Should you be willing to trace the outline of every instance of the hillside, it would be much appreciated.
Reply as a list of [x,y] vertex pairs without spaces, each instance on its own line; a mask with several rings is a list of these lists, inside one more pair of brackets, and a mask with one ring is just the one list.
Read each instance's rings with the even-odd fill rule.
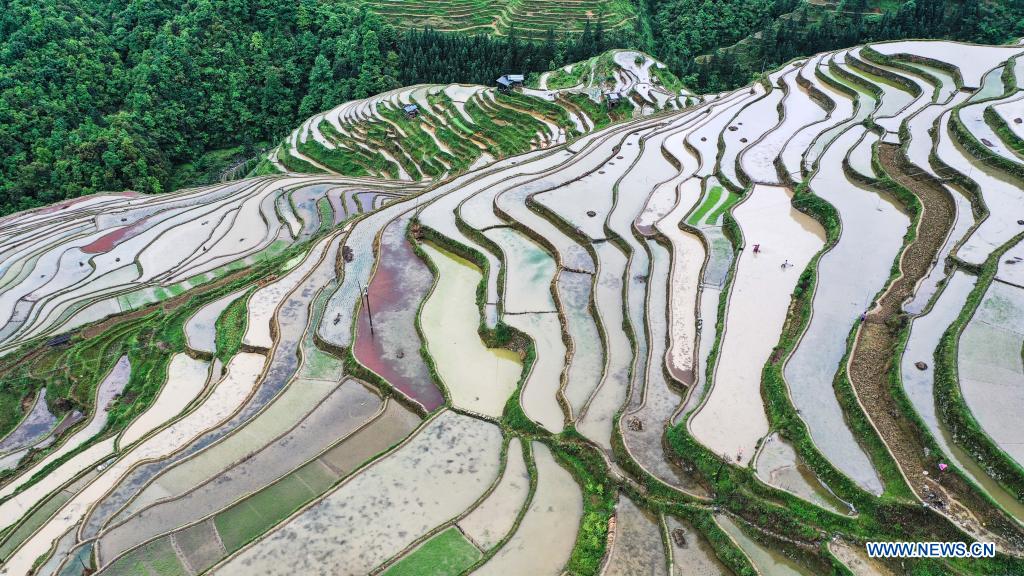
[[1024,35],[1024,3],[987,0],[847,0],[822,6],[799,0],[535,0],[399,0],[188,0],[184,2],[134,2],[126,0],[11,0],[0,16],[0,215],[100,192],[127,189],[151,194],[211,183],[246,173],[255,158],[276,145],[307,117],[350,101],[417,84],[488,84],[508,70],[537,74],[597,56],[610,48],[633,49],[654,55],[692,91],[717,92],[747,84],[755,75],[802,55],[886,39],[931,37],[1001,44]]
[[429,0],[365,0],[371,9],[394,25],[403,28],[416,28],[429,27],[440,31],[482,32],[506,34],[513,28],[522,34],[540,37],[550,29],[572,32],[582,32],[585,26],[601,25],[606,31],[633,25],[637,17],[637,9],[630,0],[459,0],[451,1]]
[[[617,121],[668,109],[677,109],[687,104],[678,81],[662,64],[643,54],[632,51],[610,51],[594,58],[537,76],[535,86],[505,91],[479,85],[419,85],[380,94],[367,99],[349,102],[309,118],[270,154],[266,163],[256,168],[257,173],[284,172],[320,172],[416,181],[443,178],[514,155],[558,145]],[[621,99],[615,106],[607,103],[609,93]],[[415,116],[406,115],[406,106],[416,106]]]
[[[1020,446],[1024,296],[1024,47],[915,40],[857,46],[792,60],[743,88],[690,98],[689,106],[637,114],[640,103],[677,97],[638,80],[657,63],[626,51],[613,77],[633,87],[624,116],[606,124],[571,107],[602,74],[601,58],[536,77],[536,87],[506,98],[478,86],[415,86],[314,114],[277,149],[290,172],[164,194],[105,193],[9,215],[0,230],[0,574],[572,574],[1024,574],[1024,455]],[[865,541],[994,542],[994,557],[885,560],[867,558]],[[326,159],[343,145],[359,147],[363,176],[297,172]],[[491,158],[480,161],[525,115],[539,122]],[[399,104],[421,104],[415,123],[396,116]],[[444,133],[463,122],[502,126],[489,130]],[[535,102],[548,102],[559,121],[536,119]]]

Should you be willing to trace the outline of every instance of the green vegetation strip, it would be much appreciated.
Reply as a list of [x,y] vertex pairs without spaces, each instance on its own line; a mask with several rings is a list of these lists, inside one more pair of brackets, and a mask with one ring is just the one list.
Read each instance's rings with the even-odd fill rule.
[[217,356],[224,364],[240,350],[243,338],[247,328],[248,317],[247,310],[247,303],[249,297],[255,289],[241,296],[226,307],[216,321],[215,328],[215,347]]
[[723,186],[713,186],[706,194],[698,209],[687,219],[687,225],[696,226],[704,222],[704,218],[707,214],[718,202],[724,190]]
[[981,268],[976,285],[969,295],[964,307],[954,322],[943,335],[935,353],[935,393],[940,415],[957,443],[967,451],[986,472],[1000,483],[1012,494],[1024,494],[1024,469],[998,446],[984,431],[971,412],[964,399],[959,385],[958,368],[959,338],[984,298],[985,294],[995,278],[1001,256],[1013,246],[1024,240],[1024,234],[1020,234],[992,254]]
[[463,572],[481,558],[482,554],[456,527],[452,527],[433,537],[384,572],[382,576],[457,576]]
[[718,223],[720,217],[731,209],[742,197],[741,195],[731,192],[727,192],[727,197],[718,208],[715,209],[709,216],[705,222],[705,224],[713,225]]

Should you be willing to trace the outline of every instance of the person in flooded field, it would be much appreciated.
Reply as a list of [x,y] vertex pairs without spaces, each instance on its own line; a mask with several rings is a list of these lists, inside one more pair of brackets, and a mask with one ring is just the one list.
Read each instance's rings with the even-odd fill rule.
[[753,248],[753,252],[756,254],[760,253],[760,244],[754,244]]
[[790,266],[790,265],[787,258],[782,264],[780,268],[784,270]]

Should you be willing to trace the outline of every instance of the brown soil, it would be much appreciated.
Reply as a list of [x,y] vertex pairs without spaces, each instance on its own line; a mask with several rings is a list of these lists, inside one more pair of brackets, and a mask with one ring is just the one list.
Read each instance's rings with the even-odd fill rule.
[[997,542],[1001,550],[1024,550],[1024,532],[1011,520],[977,493],[956,472],[938,470],[937,459],[928,457],[917,425],[902,413],[889,388],[890,374],[898,360],[895,356],[898,335],[908,320],[901,306],[913,294],[918,282],[927,272],[942,246],[955,218],[955,209],[949,196],[939,183],[924,174],[908,175],[898,146],[882,145],[879,149],[879,160],[886,173],[895,181],[915,194],[923,206],[915,240],[905,248],[901,261],[901,274],[881,297],[857,333],[849,368],[849,378],[866,412],[908,480],[911,488],[923,502],[955,519],[958,525],[979,539]]

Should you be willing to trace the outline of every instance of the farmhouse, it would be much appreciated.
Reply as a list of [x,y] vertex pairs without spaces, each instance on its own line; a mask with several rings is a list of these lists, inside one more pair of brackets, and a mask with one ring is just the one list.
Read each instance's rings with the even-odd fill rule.
[[499,90],[508,91],[523,85],[525,78],[523,74],[506,74],[497,79],[497,83]]

